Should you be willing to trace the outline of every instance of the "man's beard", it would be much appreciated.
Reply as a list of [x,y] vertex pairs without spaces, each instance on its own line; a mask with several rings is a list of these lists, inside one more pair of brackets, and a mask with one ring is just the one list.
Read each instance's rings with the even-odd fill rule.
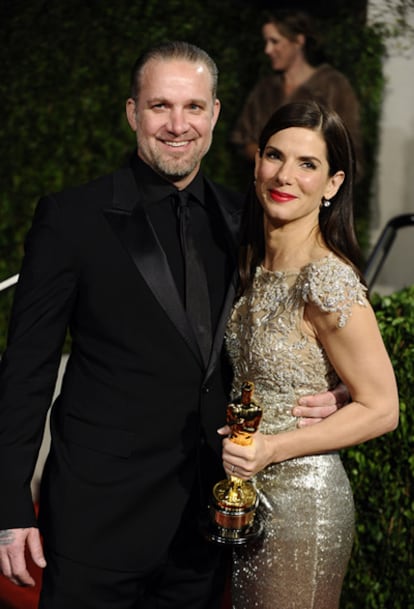
[[187,177],[193,172],[199,163],[199,158],[193,158],[183,161],[179,160],[175,161],[170,159],[166,159],[160,155],[155,155],[153,159],[154,161],[154,169],[163,177],[169,181],[174,182]]
[[142,147],[139,147],[139,137],[137,138],[138,150],[138,155],[155,171],[162,177],[168,181],[173,183],[184,179],[192,174],[196,170],[202,159],[206,154],[210,148],[212,142],[212,138],[205,142],[205,146],[203,150],[196,149],[191,157],[184,158],[179,158],[175,159],[159,151],[155,146],[148,146],[146,141]]

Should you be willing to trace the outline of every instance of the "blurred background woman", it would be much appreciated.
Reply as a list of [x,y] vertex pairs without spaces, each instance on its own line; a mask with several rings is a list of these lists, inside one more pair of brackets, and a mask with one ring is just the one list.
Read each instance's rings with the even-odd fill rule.
[[231,140],[246,158],[253,162],[258,145],[259,134],[272,113],[279,107],[287,102],[312,99],[334,110],[341,116],[351,135],[357,160],[357,177],[362,171],[362,146],[360,128],[360,113],[358,99],[347,77],[326,62],[313,18],[304,11],[281,9],[265,14],[262,30],[264,42],[264,52],[269,58],[273,72],[259,80],[248,97],[231,135]]

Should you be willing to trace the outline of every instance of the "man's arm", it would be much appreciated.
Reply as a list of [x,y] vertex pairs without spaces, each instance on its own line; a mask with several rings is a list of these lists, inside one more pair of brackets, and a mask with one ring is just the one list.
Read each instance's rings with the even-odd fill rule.
[[23,586],[35,586],[35,581],[27,569],[25,554],[26,545],[34,564],[43,569],[46,565],[39,533],[37,528],[32,527],[30,528],[8,529],[0,530],[0,572],[14,583]]
[[349,402],[350,396],[347,387],[340,382],[335,389],[323,393],[301,397],[298,401],[298,405],[292,409],[292,414],[299,418],[298,427],[302,427],[315,424],[332,414]]
[[0,361],[0,494],[0,571],[13,582],[22,585],[34,585],[33,579],[27,571],[25,549],[29,551],[35,563],[42,567],[43,555],[30,486],[38,452],[41,444],[47,412],[50,405],[55,385],[62,347],[72,308],[76,298],[76,272],[73,268],[71,243],[72,235],[66,236],[64,230],[65,224],[60,207],[54,198],[46,197],[39,202],[31,227],[25,241],[25,254],[15,294],[9,327],[7,348]]

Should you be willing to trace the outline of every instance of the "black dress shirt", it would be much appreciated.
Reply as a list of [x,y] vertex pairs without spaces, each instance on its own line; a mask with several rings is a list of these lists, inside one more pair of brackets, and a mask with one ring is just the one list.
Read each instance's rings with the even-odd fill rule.
[[[210,298],[211,314],[213,330],[216,326],[231,277],[231,257],[229,253],[225,225],[214,197],[210,195],[203,176],[200,171],[186,189],[191,195],[190,205],[192,225],[197,246],[205,267]],[[176,210],[176,187],[164,179],[138,157],[136,153],[132,155],[130,163],[142,198],[144,208],[156,233],[160,243],[165,253],[180,296],[184,303],[184,263],[180,244],[178,220]]]

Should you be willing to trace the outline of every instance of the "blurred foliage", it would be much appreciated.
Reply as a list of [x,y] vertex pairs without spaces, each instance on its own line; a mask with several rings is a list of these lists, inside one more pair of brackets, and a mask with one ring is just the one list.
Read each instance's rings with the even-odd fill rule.
[[370,18],[381,30],[381,37],[388,42],[387,47],[387,54],[392,55],[396,54],[400,55],[412,56],[414,40],[414,23],[413,19],[414,13],[414,0],[383,0],[370,3]]
[[372,300],[384,341],[393,364],[398,384],[400,400],[400,422],[397,431],[357,447],[344,451],[343,458],[354,492],[357,516],[356,541],[347,577],[344,584],[341,609],[414,609],[414,410],[412,406],[414,391],[414,285],[388,296],[373,295]]

